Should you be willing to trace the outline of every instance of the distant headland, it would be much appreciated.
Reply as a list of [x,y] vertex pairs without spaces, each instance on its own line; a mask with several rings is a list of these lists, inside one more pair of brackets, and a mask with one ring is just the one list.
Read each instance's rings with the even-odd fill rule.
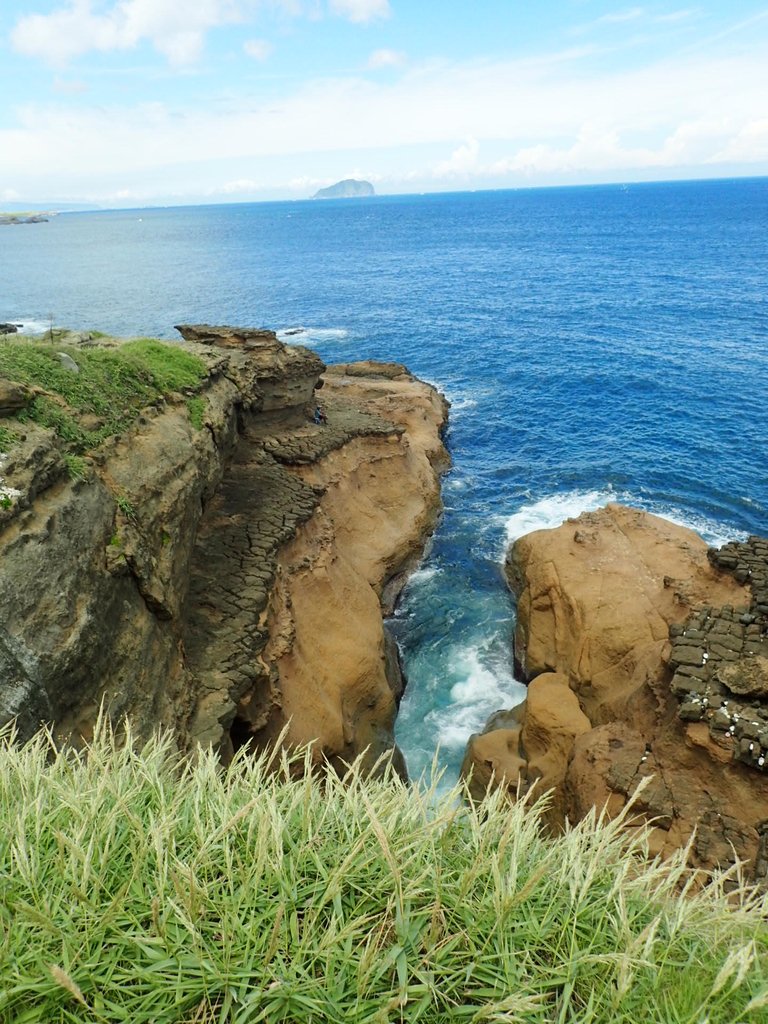
[[327,187],[319,190],[311,197],[314,199],[325,199],[342,198],[365,197],[375,195],[375,190],[372,184],[368,181],[352,179],[345,179]]
[[0,225],[39,223],[47,222],[53,214],[49,213],[33,212],[0,212]]

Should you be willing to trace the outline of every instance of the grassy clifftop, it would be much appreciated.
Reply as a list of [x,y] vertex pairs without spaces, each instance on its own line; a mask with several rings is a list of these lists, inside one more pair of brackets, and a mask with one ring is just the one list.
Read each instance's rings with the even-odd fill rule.
[[0,752],[0,1020],[17,1024],[68,1022],[228,1022],[429,1022],[468,1021],[694,1024],[768,1019],[768,946],[764,903],[745,897],[740,907],[729,906],[719,879],[697,892],[682,862],[648,866],[642,857],[642,834],[630,841],[617,823],[585,821],[557,840],[542,839],[533,811],[492,799],[473,810],[451,794],[443,798],[392,779],[364,781],[354,770],[343,783],[333,775],[300,775],[301,760],[241,757],[224,774],[211,755],[191,766],[156,740],[136,754],[101,728],[87,753],[54,752],[43,735],[21,749],[5,737]]
[[[203,361],[177,345],[166,344],[150,339],[140,339],[112,347],[79,348],[35,342],[23,338],[11,337],[0,342],[0,377],[35,389],[35,394],[28,406],[15,417],[2,421],[6,444],[13,438],[14,420],[31,420],[54,430],[68,451],[79,455],[95,447],[108,437],[120,432],[138,417],[142,408],[172,392],[184,389],[198,390],[208,371]],[[76,369],[62,365],[61,352],[75,363]]]

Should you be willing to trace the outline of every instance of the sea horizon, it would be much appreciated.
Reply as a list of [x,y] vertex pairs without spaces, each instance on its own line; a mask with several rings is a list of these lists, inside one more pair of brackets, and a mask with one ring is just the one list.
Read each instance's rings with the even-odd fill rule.
[[[518,192],[636,187],[666,185],[695,185],[703,183],[728,183],[768,181],[768,175],[739,174],[717,175],[711,176],[643,179],[618,177],[609,181],[522,183],[510,186],[389,192],[377,192],[372,196],[358,196],[323,199],[322,203],[341,202],[349,199],[364,200],[453,196],[492,193],[498,194]],[[202,196],[194,201],[171,201],[172,197],[135,205],[101,205],[92,200],[83,200],[82,204],[75,200],[15,200],[0,207],[0,212],[43,212],[57,215],[89,213],[113,213],[165,209],[186,209],[267,205],[318,201],[314,196],[304,195],[254,199],[220,199],[215,201]]]

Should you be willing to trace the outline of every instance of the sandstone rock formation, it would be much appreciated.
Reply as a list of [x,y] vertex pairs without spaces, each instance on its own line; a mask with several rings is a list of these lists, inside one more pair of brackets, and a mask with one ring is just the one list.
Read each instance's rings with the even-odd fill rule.
[[520,707],[492,718],[483,734],[471,738],[463,771],[472,775],[473,792],[480,795],[491,781],[506,786],[511,793],[553,790],[546,820],[555,828],[584,816],[594,806],[616,813],[634,793],[642,779],[650,778],[636,806],[640,817],[652,823],[652,852],[667,853],[693,838],[692,862],[707,868],[741,859],[756,865],[765,855],[764,823],[768,818],[768,779],[754,754],[762,740],[763,707],[762,659],[768,656],[767,619],[762,619],[749,582],[767,549],[754,537],[747,565],[742,554],[732,562],[750,570],[737,577],[718,568],[718,558],[695,533],[643,512],[611,505],[552,530],[538,531],[515,542],[508,555],[506,574],[519,602],[514,654],[519,675],[529,682],[528,698]]
[[[22,739],[46,721],[60,737],[87,738],[102,700],[115,720],[128,714],[140,736],[160,725],[173,729],[182,748],[211,743],[226,758],[238,745],[266,743],[288,726],[287,742],[315,741],[315,754],[343,762],[369,748],[369,760],[393,748],[392,726],[400,689],[396,654],[382,627],[382,608],[392,602],[400,575],[412,566],[440,511],[439,475],[448,460],[440,438],[448,407],[437,391],[390,364],[330,369],[310,350],[281,344],[271,331],[181,326],[188,348],[207,362],[202,427],[193,424],[187,395],[175,394],[147,409],[133,428],[90,453],[87,472],[71,480],[53,433],[30,422],[3,466],[4,478],[19,497],[0,516],[0,723],[15,718]],[[311,415],[320,386],[329,425],[314,425]]]

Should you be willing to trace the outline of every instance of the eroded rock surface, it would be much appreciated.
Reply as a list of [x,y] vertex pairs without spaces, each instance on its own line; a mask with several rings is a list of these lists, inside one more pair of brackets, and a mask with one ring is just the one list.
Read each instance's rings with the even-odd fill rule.
[[[448,462],[440,437],[448,406],[437,392],[392,363],[326,369],[313,351],[283,344],[269,331],[200,326],[179,328],[208,367],[201,427],[192,421],[187,395],[177,395],[148,409],[132,429],[91,453],[83,479],[71,480],[52,433],[29,423],[3,465],[4,482],[18,496],[0,520],[0,722],[16,718],[22,739],[46,721],[62,736],[87,738],[102,700],[116,720],[127,713],[141,736],[161,724],[173,729],[182,748],[211,743],[227,757],[237,745],[266,743],[287,726],[287,742],[315,741],[317,755],[345,761],[369,748],[369,761],[394,748],[391,728],[403,683],[381,620],[440,513],[439,475]],[[329,423],[311,422],[319,386]]]
[[695,533],[644,512],[612,505],[551,530],[535,532],[515,542],[508,555],[507,575],[519,601],[514,653],[519,674],[529,682],[528,698],[520,707],[490,720],[484,734],[471,738],[463,770],[472,774],[474,792],[480,795],[493,777],[511,792],[553,790],[548,820],[553,828],[581,818],[594,806],[616,813],[650,775],[638,806],[639,816],[653,823],[652,852],[668,853],[694,837],[691,860],[706,869],[742,858],[758,871],[768,809],[768,779],[759,762],[763,736],[755,721],[762,721],[766,621],[761,618],[761,561],[768,547],[754,537],[730,564],[733,545],[726,553],[726,567]]

